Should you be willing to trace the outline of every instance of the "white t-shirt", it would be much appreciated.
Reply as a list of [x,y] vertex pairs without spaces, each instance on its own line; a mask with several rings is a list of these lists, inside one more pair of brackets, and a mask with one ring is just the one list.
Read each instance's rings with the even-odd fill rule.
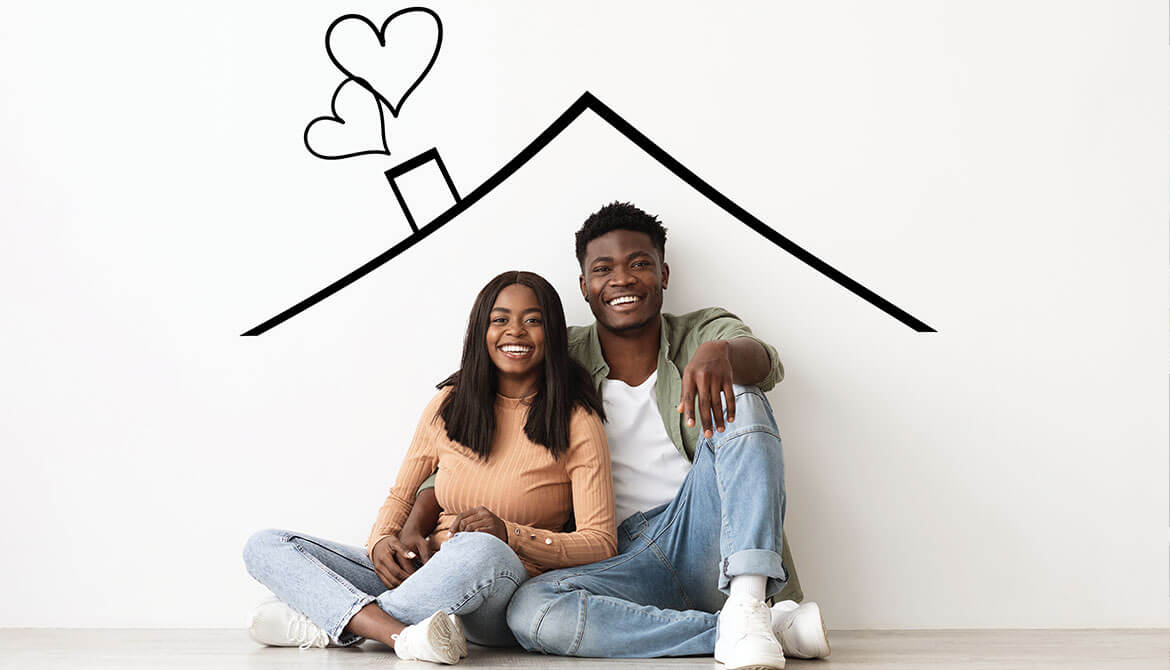
[[605,379],[602,383],[603,404],[606,415],[605,428],[609,444],[618,523],[622,522],[635,512],[648,510],[673,499],[691,467],[690,463],[678,450],[667,434],[656,403],[656,371],[640,385],[633,387],[619,380]]

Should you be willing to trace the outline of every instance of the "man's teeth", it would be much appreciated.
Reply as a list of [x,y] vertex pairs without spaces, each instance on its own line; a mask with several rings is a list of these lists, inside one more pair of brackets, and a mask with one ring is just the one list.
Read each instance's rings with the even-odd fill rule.
[[613,306],[635,302],[641,299],[636,296],[624,296],[615,299],[609,302],[610,305]]
[[512,353],[521,354],[530,352],[532,349],[532,347],[528,347],[517,345],[506,345],[502,347],[501,346],[501,350],[508,353]]

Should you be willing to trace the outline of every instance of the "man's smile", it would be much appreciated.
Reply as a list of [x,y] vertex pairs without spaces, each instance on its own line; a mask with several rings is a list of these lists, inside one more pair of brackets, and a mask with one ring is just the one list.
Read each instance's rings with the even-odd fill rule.
[[640,296],[632,295],[624,295],[607,300],[606,303],[610,308],[620,312],[631,311],[637,308],[644,298]]

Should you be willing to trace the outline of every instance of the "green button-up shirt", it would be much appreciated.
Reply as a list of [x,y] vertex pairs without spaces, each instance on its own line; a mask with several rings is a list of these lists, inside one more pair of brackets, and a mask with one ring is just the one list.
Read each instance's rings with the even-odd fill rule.
[[[681,315],[661,314],[662,320],[657,370],[656,399],[666,432],[681,454],[692,462],[700,436],[701,422],[697,420],[695,427],[687,427],[684,422],[685,416],[677,411],[682,392],[682,371],[701,344],[716,340],[727,340],[745,337],[758,341],[767,352],[770,364],[768,375],[757,386],[765,391],[771,390],[783,377],[783,368],[775,348],[752,335],[751,329],[732,313],[720,308],[709,308]],[[603,380],[607,378],[610,368],[604,359],[595,323],[588,326],[574,326],[568,328],[569,354],[590,372],[599,391]]]
[[[775,348],[753,335],[751,329],[733,314],[721,308],[714,307],[679,315],[662,314],[656,385],[656,401],[666,432],[680,453],[692,462],[700,438],[701,422],[697,420],[694,427],[685,426],[685,416],[677,411],[682,392],[682,372],[701,343],[747,337],[759,342],[767,353],[770,365],[768,375],[756,385],[763,391],[770,391],[783,377],[783,367]],[[584,366],[592,376],[595,385],[602,393],[602,381],[608,377],[610,367],[605,361],[595,323],[588,326],[573,326],[568,329],[570,355]],[[787,537],[783,534],[781,557],[789,579],[774,600],[802,601],[803,595]]]

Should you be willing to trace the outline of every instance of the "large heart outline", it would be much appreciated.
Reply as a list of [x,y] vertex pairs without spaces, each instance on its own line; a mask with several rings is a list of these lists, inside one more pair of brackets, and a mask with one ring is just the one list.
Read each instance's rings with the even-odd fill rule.
[[[359,137],[352,141],[358,146],[365,146],[364,138],[360,136],[360,128],[354,114],[349,114],[350,118],[348,123],[345,117],[345,110],[339,110],[339,100],[345,92],[353,91],[355,86],[364,95],[368,93],[368,89],[355,79],[346,79],[336,88],[330,103],[330,115],[313,118],[306,127],[303,136],[305,148],[314,156],[328,160],[333,160],[365,155],[390,155],[386,135],[384,115],[381,102],[376,98],[370,97],[365,99],[376,108],[377,123],[381,149],[359,149],[355,151],[327,152],[318,150],[325,148],[318,143],[311,142],[310,136],[314,127],[321,123],[338,125],[344,128],[351,123],[355,124],[349,127],[359,129]],[[367,120],[372,125],[374,120],[372,112]],[[352,92],[347,97],[352,99]],[[342,99],[343,104],[349,102]],[[348,128],[345,132],[352,133]],[[329,126],[324,126],[319,131]]]
[[[366,17],[356,14],[348,14],[335,19],[327,29],[325,37],[327,55],[336,67],[350,79],[354,80],[368,90],[389,109],[392,115],[396,118],[405,101],[426,76],[434,65],[441,47],[443,34],[442,23],[437,13],[427,7],[410,7],[392,13],[382,24],[380,28]],[[392,101],[382,92],[377,90],[362,73],[355,72],[343,65],[334,52],[331,41],[334,30],[343,22],[356,20],[361,22],[372,31],[380,47],[386,48],[386,32],[395,18],[414,12],[420,12],[429,15],[435,22],[437,32],[434,49],[429,60],[420,73],[396,101]]]

